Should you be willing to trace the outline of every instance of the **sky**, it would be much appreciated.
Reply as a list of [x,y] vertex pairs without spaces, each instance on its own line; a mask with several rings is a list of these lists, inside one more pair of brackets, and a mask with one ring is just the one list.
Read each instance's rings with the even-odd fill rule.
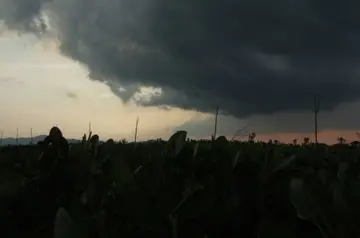
[[15,136],[18,127],[20,136],[30,136],[30,128],[33,128],[33,134],[45,134],[54,125],[59,125],[66,136],[73,138],[79,138],[88,131],[89,121],[94,132],[98,133],[105,138],[132,139],[137,116],[139,118],[139,139],[145,139],[169,135],[175,126],[201,117],[200,113],[184,111],[179,109],[168,111],[161,110],[155,107],[141,108],[134,104],[124,105],[121,99],[112,93],[108,86],[99,82],[89,80],[87,69],[74,61],[63,56],[47,42],[42,42],[30,35],[25,35],[18,38],[17,34],[0,37],[0,100],[1,116],[0,129],[4,131],[4,136]]
[[104,138],[132,139],[136,118],[139,117],[139,139],[147,139],[161,137],[167,138],[174,130],[186,129],[191,137],[200,138],[209,137],[213,131],[215,107],[220,106],[218,133],[231,137],[242,128],[246,128],[240,133],[245,139],[247,133],[256,132],[259,139],[267,140],[271,138],[283,141],[301,140],[306,136],[313,137],[314,120],[312,111],[314,95],[321,95],[319,118],[319,141],[333,144],[340,135],[351,141],[355,139],[360,123],[360,17],[354,9],[360,9],[359,1],[314,0],[310,1],[284,0],[269,1],[261,0],[226,0],[222,1],[156,0],[0,0],[0,105],[1,115],[0,128],[6,136],[14,136],[18,127],[21,134],[27,135],[32,127],[34,134],[44,134],[54,124],[59,125],[67,137],[78,138],[87,131],[89,120],[94,131]]

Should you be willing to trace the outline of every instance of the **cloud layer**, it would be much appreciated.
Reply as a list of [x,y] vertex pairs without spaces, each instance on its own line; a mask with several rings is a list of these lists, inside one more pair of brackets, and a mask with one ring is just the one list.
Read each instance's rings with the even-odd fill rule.
[[[92,79],[106,82],[119,97],[126,101],[139,91],[139,86],[158,87],[162,88],[162,94],[149,100],[138,102],[144,105],[171,106],[210,112],[219,104],[224,112],[239,118],[283,112],[309,110],[312,106],[312,95],[319,93],[322,97],[322,110],[331,110],[344,103],[357,101],[360,97],[359,89],[360,37],[360,2],[353,0],[303,0],[278,0],[274,1],[256,0],[225,0],[221,1],[207,0],[65,0],[0,0],[0,17],[9,28],[25,31],[43,32],[50,21],[51,31],[56,31],[62,53],[88,66]],[[44,11],[47,17],[39,13]]]
[[[252,116],[242,120],[240,120],[234,117],[224,116],[220,116],[218,119],[218,134],[232,136],[236,134],[246,136],[248,133],[255,132],[262,135],[274,135],[274,133],[284,134],[289,132],[300,133],[309,133],[313,136],[314,126],[314,114],[310,112],[301,112],[297,113],[276,113],[269,115],[262,115]],[[355,132],[360,130],[360,110],[359,112],[360,104],[358,101],[357,103],[353,103],[345,104],[336,108],[335,110],[326,112],[320,112],[318,116],[318,130],[320,131],[334,130],[339,132],[339,136],[342,134],[341,131],[352,131],[353,136],[355,136]],[[195,121],[188,122],[175,128],[174,131],[179,130],[187,130],[190,136],[199,137],[208,137],[213,133],[214,127],[214,117],[210,117],[200,121]],[[286,138],[290,141],[293,138]],[[331,139],[336,139],[336,137]]]

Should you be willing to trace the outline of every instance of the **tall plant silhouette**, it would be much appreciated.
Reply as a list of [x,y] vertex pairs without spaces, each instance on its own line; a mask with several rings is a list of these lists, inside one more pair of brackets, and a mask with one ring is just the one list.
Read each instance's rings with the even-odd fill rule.
[[320,97],[319,95],[315,95],[314,98],[314,131],[315,139],[315,143],[318,144],[318,115],[320,108]]

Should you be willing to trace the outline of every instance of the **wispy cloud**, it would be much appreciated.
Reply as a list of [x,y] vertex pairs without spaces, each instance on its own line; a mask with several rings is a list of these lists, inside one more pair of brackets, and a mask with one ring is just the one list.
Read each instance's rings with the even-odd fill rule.
[[12,77],[0,77],[0,84],[15,83],[21,85],[25,84],[26,83],[22,80]]
[[68,92],[67,91],[66,96],[72,99],[77,99],[78,97],[78,95],[72,92]]
[[0,83],[6,83],[14,80],[14,78],[10,77],[0,77]]

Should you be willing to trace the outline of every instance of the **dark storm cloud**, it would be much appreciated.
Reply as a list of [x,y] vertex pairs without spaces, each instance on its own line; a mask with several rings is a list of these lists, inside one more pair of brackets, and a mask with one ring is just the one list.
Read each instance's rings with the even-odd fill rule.
[[[255,132],[259,134],[266,134],[292,132],[297,133],[308,133],[314,131],[314,114],[309,111],[305,112],[289,113],[276,113],[269,115],[262,115],[252,116],[242,120],[229,116],[220,116],[218,119],[218,134],[223,135],[232,136],[236,134],[241,135],[246,135],[251,132]],[[360,130],[360,102],[344,104],[336,108],[332,111],[320,111],[318,115],[318,128],[319,132],[330,129],[335,130],[347,130],[356,132]],[[191,121],[174,128],[174,131],[180,130],[184,130],[188,131],[189,136],[200,137],[209,137],[214,129],[214,118],[210,118],[202,121]]]
[[52,0],[0,0],[0,20],[4,20],[6,24],[10,28],[14,28],[18,30],[25,31],[32,31],[38,33],[44,31],[45,23],[39,14],[42,7],[46,2],[50,2]]
[[[39,9],[51,10],[50,19],[53,27],[57,29],[62,53],[89,66],[93,80],[107,81],[113,92],[127,101],[142,86],[162,87],[163,94],[149,102],[140,102],[144,105],[172,106],[203,111],[212,111],[219,104],[223,111],[239,118],[260,114],[303,110],[311,107],[313,94],[322,94],[322,109],[330,110],[341,104],[359,99],[360,27],[360,2],[353,0],[278,0],[274,1],[260,0],[196,0],[54,0],[49,4],[44,0],[0,0],[0,17],[11,27],[23,30],[33,30],[35,24],[29,25],[29,19],[39,15]],[[128,91],[119,90],[120,85]]]

